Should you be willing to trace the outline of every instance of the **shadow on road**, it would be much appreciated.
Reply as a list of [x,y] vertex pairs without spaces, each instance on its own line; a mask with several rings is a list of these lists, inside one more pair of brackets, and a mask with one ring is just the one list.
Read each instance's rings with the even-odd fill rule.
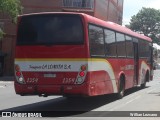
[[114,96],[116,95],[106,95],[104,96],[91,97],[85,98],[78,97],[76,98],[68,98],[62,97],[56,98],[49,100],[36,103],[30,104],[25,105],[12,108],[10,108],[3,111],[90,111],[104,105],[114,101],[117,100]]
[[142,89],[141,87],[136,87],[129,89],[125,91],[125,96],[129,95],[138,91],[143,90],[149,88],[149,86],[146,86],[146,87]]
[[[72,116],[74,115],[86,113],[86,112],[91,111],[104,105],[108,104],[112,102],[115,102],[117,99],[115,94],[109,94],[111,95],[98,96],[94,97],[82,98],[79,97],[75,98],[67,98],[63,97],[55,98],[53,99],[40,102],[29,104],[16,107],[2,110],[0,111],[24,111],[22,112],[29,111],[34,111],[39,112],[44,111],[51,111],[56,113],[58,112],[58,113],[58,117],[60,113],[61,115],[59,116]],[[138,87],[134,88],[133,88],[126,91],[126,95],[125,96],[129,95],[140,90],[143,90]],[[69,111],[68,113],[64,112],[64,111]],[[60,111],[62,111],[63,112],[59,112]]]

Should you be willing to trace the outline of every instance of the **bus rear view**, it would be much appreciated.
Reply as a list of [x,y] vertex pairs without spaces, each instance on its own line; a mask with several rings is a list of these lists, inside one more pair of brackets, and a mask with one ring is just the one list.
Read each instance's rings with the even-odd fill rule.
[[19,16],[18,22],[17,37],[15,59],[15,90],[17,94],[24,95],[37,95],[41,96],[41,95],[45,96],[52,95],[88,95],[87,78],[88,80],[87,68],[88,64],[87,59],[89,55],[87,42],[85,40],[85,31],[83,15],[79,14],[51,13],[42,13],[40,14],[34,14]]

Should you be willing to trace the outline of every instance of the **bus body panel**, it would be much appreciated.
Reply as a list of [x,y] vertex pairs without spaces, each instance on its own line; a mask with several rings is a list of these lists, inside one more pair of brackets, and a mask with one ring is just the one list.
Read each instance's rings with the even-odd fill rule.
[[81,66],[83,66],[83,65],[87,67],[87,61],[77,61],[73,60],[67,61],[64,59],[61,60],[61,59],[56,60],[52,59],[40,60],[42,59],[36,60],[32,59],[32,60],[21,61],[19,60],[15,61],[15,64],[19,66],[26,84],[57,84],[55,85],[62,84],[75,84],[77,78],[80,71]]
[[[92,96],[99,95],[115,93],[117,93],[119,78],[121,72],[125,73],[126,80],[125,89],[133,88],[134,84],[133,75],[134,73],[133,60],[129,60],[123,59],[124,60],[119,60],[111,59],[107,61],[111,64],[111,68],[107,70],[100,70],[100,72],[97,68],[93,68],[94,64],[101,64],[105,65],[107,60],[103,59],[98,60],[101,62],[97,63],[99,61],[96,59],[89,59],[88,62],[88,70],[87,75],[85,81],[85,83],[81,85],[75,85],[75,80],[77,76],[78,72],[74,74],[75,73],[70,72],[62,73],[64,72],[57,73],[59,72],[54,72],[54,74],[59,74],[63,75],[68,74],[65,76],[71,76],[71,79],[74,75],[74,81],[71,80],[65,83],[63,83],[64,77],[64,75],[61,80],[56,78],[55,80],[52,78],[45,78],[43,77],[39,79],[38,85],[33,83],[29,83],[26,85],[20,85],[16,83],[18,85],[15,87],[19,88],[19,92],[17,91],[20,95],[21,91],[24,95],[24,93],[29,94],[27,91],[31,91],[31,94],[45,94],[64,95],[68,94],[75,95]],[[139,68],[140,66],[138,84],[136,85],[140,85],[143,81],[145,76],[146,71],[150,69],[149,67],[144,60],[140,60]],[[31,78],[37,74],[39,73],[37,72],[30,72],[25,76],[29,77],[31,73]],[[38,75],[48,73],[46,72],[44,73],[42,72]],[[112,74],[113,72],[114,70],[114,74]],[[25,75],[25,71],[24,74]]]
[[[73,62],[70,58],[69,62],[71,63],[71,68],[78,68],[71,71],[67,71],[63,72],[62,71],[61,69],[60,72],[52,72],[45,70],[47,69],[43,70],[46,72],[42,72],[43,67],[33,67],[33,70],[30,69],[31,63],[33,62],[29,61],[23,61],[19,60],[15,61],[15,64],[18,64],[22,70],[22,73],[26,83],[25,85],[19,85],[19,83],[15,82],[16,89],[16,93],[19,94],[25,94],[23,95],[32,94],[36,94],[41,95],[39,94],[44,94],[51,95],[49,94],[60,95],[67,95],[69,94],[74,95],[91,96],[115,93],[117,92],[117,84],[113,69],[111,65],[107,60],[103,59],[86,59],[86,61],[82,60],[84,59],[78,59],[80,60],[79,62],[77,57],[77,61],[73,60]],[[88,68],[87,71],[85,79],[83,84],[79,85],[76,85],[75,82],[77,78],[79,72],[77,71],[80,69],[81,65],[85,65],[86,64]],[[48,77],[44,77],[45,73],[47,75],[56,74],[56,78]],[[31,59],[34,60],[34,65],[38,62],[37,59]],[[62,59],[65,64],[69,61]],[[46,60],[44,63],[49,63]],[[54,61],[54,65],[55,63],[54,59],[50,59]],[[58,62],[62,60],[60,58]],[[39,69],[41,70],[39,72],[38,68]],[[62,61],[61,64],[63,64]],[[25,63],[30,63],[28,64]],[[28,67],[29,69],[26,68]]]
[[[39,58],[43,59],[44,58],[87,58],[88,54],[86,50],[87,50],[87,49],[86,45],[71,45],[67,46],[63,45],[54,45],[50,46],[16,46],[16,59],[21,58],[27,59],[32,58],[37,58],[35,59]],[[76,55],[77,53],[78,50],[79,52],[78,56]],[[54,52],[55,51],[57,52]]]
[[[139,85],[144,83],[145,82],[145,78],[148,70],[149,76],[150,76],[151,66],[148,64],[146,59],[142,58],[139,60],[139,74],[138,83]],[[149,77],[149,81],[146,82],[149,82],[150,80],[150,79]]]
[[128,89],[134,86],[134,82],[133,84],[134,78],[134,60],[132,59],[120,58],[118,59],[108,59],[108,60],[111,64],[113,66],[113,70],[115,74],[117,82],[117,84],[118,84],[120,77],[122,73],[125,74],[125,89]]

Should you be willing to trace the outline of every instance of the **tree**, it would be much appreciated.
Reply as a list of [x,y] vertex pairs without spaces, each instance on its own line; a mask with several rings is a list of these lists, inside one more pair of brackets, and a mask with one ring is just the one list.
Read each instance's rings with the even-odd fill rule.
[[[21,8],[20,1],[18,0],[0,0],[0,12],[2,12],[8,14],[10,16],[14,23],[16,23],[17,17],[21,12],[22,10],[22,6]],[[0,29],[0,38],[2,38],[3,34],[4,34],[1,28]]]
[[137,14],[131,17],[131,21],[129,26],[128,24],[127,27],[128,27],[136,32],[138,32],[150,37],[151,37],[154,43],[160,44],[160,10],[158,10],[151,8],[142,8]]

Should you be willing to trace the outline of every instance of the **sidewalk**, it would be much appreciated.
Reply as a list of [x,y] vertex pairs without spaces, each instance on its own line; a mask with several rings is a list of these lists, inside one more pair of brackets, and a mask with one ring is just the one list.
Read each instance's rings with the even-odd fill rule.
[[0,79],[0,81],[14,81],[14,76],[1,76]]

